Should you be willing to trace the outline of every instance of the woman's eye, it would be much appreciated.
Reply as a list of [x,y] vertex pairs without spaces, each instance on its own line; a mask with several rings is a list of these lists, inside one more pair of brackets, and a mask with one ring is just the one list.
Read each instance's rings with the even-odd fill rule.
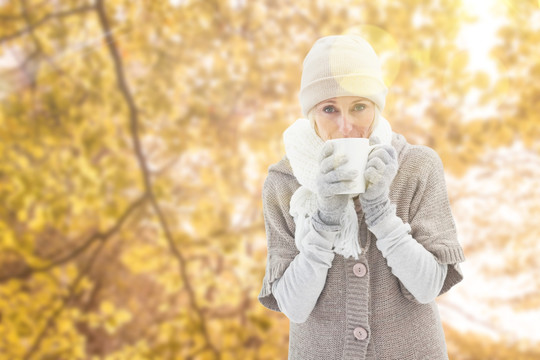
[[331,113],[335,112],[335,108],[332,106],[326,106],[322,109],[323,111],[323,112],[327,113]]
[[354,106],[354,110],[357,111],[361,111],[365,109],[366,107],[366,105],[362,104],[357,104]]

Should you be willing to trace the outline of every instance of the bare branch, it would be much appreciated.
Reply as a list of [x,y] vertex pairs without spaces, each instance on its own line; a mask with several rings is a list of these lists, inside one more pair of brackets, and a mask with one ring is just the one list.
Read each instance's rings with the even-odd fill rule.
[[23,20],[21,15],[0,15],[0,21],[19,21]]
[[118,220],[109,230],[104,233],[99,233],[92,234],[89,238],[84,241],[84,243],[69,253],[62,257],[45,266],[37,268],[28,268],[17,274],[0,277],[0,283],[2,283],[15,278],[23,279],[28,277],[35,273],[48,271],[53,268],[68,262],[84,252],[95,242],[99,240],[105,242],[113,235],[118,232],[131,213],[140,206],[147,200],[146,193],[128,207]]
[[52,19],[68,17],[72,15],[79,14],[90,11],[95,10],[93,6],[82,6],[74,9],[52,13],[48,14],[44,16],[39,20],[31,24],[25,28],[17,31],[15,33],[0,37],[0,43],[6,42],[16,38],[27,34]]
[[201,329],[207,345],[219,360],[220,356],[218,351],[211,342],[204,315],[197,303],[194,289],[187,274],[186,262],[182,253],[175,243],[168,224],[158,203],[153,193],[149,170],[142,149],[140,142],[138,126],[139,120],[139,113],[128,85],[125,77],[123,63],[113,36],[104,5],[102,0],[96,0],[96,8],[103,31],[107,38],[106,42],[111,56],[113,60],[119,89],[128,107],[129,115],[130,128],[136,156],[141,170],[146,193],[148,194],[153,208],[157,215],[161,226],[165,234],[170,250],[178,262],[180,274],[187,291],[190,304],[200,320]]
[[94,252],[83,270],[79,272],[77,277],[70,287],[67,296],[63,300],[61,304],[51,315],[47,320],[43,328],[34,341],[25,355],[23,359],[26,360],[30,359],[39,348],[46,334],[56,321],[64,310],[74,297],[78,287],[80,283],[84,277],[90,270],[94,262],[103,248],[105,243],[106,242],[102,242]]

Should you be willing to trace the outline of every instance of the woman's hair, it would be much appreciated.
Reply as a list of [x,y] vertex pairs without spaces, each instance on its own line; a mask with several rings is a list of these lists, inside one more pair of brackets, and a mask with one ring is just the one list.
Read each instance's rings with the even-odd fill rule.
[[320,137],[315,119],[315,118],[314,112],[315,106],[308,111],[307,116],[308,120],[310,121],[311,127],[315,130],[316,134]]
[[379,122],[380,114],[380,110],[378,106],[376,104],[374,107],[374,118],[370,126],[368,134],[368,138],[370,137],[374,130],[377,126]]

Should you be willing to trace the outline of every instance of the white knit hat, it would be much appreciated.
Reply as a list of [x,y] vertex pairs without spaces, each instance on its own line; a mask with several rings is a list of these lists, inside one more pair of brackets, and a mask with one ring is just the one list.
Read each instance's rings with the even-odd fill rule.
[[369,43],[358,35],[334,35],[320,38],[315,43],[304,60],[299,98],[303,114],[306,118],[309,110],[318,103],[327,99],[340,96],[362,96],[372,101],[383,111],[385,104],[385,97],[388,91],[383,79],[379,58]]

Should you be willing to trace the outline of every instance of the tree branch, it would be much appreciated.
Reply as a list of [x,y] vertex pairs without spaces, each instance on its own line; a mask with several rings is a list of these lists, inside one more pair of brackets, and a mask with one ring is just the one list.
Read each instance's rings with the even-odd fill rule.
[[25,28],[17,31],[15,33],[0,37],[0,43],[6,42],[21,36],[25,35],[52,19],[68,17],[75,14],[78,14],[94,10],[94,6],[82,6],[74,9],[52,13],[46,15],[39,20],[29,25]]
[[70,303],[74,296],[80,283],[84,277],[90,270],[94,262],[104,246],[105,242],[101,242],[97,249],[95,250],[90,259],[83,270],[79,273],[77,277],[69,289],[68,295],[64,298],[61,304],[51,315],[47,320],[43,328],[34,341],[25,355],[23,359],[25,360],[29,360],[39,348],[45,336],[49,329],[50,329],[67,306]]
[[83,244],[71,252],[47,265],[42,267],[32,268],[28,268],[17,274],[0,277],[0,283],[2,283],[15,278],[23,279],[28,277],[35,273],[48,271],[77,257],[90,247],[93,243],[99,240],[103,242],[106,242],[108,238],[117,233],[131,213],[140,206],[147,200],[146,193],[129,206],[114,225],[104,233],[100,233],[100,232],[92,234]]
[[140,143],[138,126],[139,118],[139,114],[135,103],[124,74],[123,63],[112,34],[111,29],[104,6],[103,0],[96,0],[96,7],[102,29],[107,39],[106,43],[114,64],[119,89],[128,107],[130,127],[136,157],[138,161],[142,174],[145,190],[149,197],[154,210],[158,217],[161,226],[165,234],[170,250],[178,262],[180,274],[187,291],[190,304],[200,320],[201,330],[207,345],[219,360],[220,356],[218,351],[211,342],[204,315],[196,301],[196,296],[187,273],[186,262],[183,255],[175,243],[167,222],[164,216],[153,192],[149,170]]
[[0,15],[0,21],[20,21],[22,20],[22,16],[20,15]]
[[[56,73],[62,76],[65,76],[71,81],[75,84],[83,88],[86,92],[91,91],[79,81],[75,79],[68,74],[62,69],[57,66],[53,60],[49,56],[45,55],[43,51],[43,47],[39,39],[35,33],[35,28],[32,28],[30,14],[27,3],[27,0],[21,0],[22,15],[25,20],[31,36],[36,47],[36,50],[32,53],[32,58],[40,58],[36,55],[38,55],[46,61]],[[30,85],[34,88],[36,87],[35,74],[32,73],[32,69],[30,72],[26,71],[26,67],[20,66],[28,77]],[[66,12],[70,15],[73,13],[79,13],[73,10]],[[87,8],[94,9],[94,6]],[[95,95],[97,94],[92,91]],[[27,61],[26,59],[24,65]]]

